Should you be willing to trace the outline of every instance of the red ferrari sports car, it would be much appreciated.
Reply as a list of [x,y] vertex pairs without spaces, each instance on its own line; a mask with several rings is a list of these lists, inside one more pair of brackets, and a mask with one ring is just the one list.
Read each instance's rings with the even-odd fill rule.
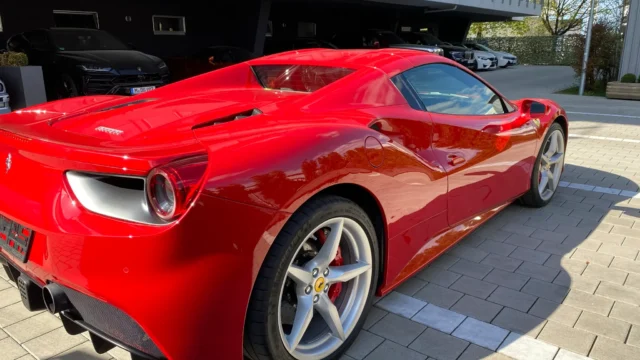
[[537,99],[509,100],[472,73],[440,55],[405,49],[359,50],[310,50],[288,52],[251,60],[133,97],[105,96],[81,97],[53,102],[0,116],[0,156],[5,160],[0,176],[0,257],[9,276],[17,282],[25,307],[59,314],[66,330],[73,335],[88,331],[99,354],[119,345],[136,358],[169,359],[336,359],[346,350],[360,331],[375,294],[383,296],[514,200],[536,207],[547,205],[555,193],[563,167],[568,126],[566,113],[552,101]]

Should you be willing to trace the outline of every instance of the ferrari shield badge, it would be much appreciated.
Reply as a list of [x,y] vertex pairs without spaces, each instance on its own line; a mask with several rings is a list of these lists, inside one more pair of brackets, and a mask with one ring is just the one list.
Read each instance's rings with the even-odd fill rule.
[[532,118],[532,121],[536,128],[540,128],[541,123],[539,119],[538,118],[534,118],[533,120]]
[[11,169],[12,163],[12,155],[9,153],[5,161],[5,173],[9,173],[7,172]]

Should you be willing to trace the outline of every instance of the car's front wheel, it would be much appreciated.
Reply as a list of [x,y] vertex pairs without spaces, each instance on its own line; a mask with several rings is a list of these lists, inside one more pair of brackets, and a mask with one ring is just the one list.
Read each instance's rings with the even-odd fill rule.
[[245,353],[255,360],[280,359],[337,359],[352,343],[360,330],[373,300],[378,270],[378,246],[373,224],[364,211],[355,203],[342,197],[328,196],[312,200],[295,213],[273,243],[260,271],[253,290],[245,327]]
[[562,126],[558,123],[553,123],[550,127],[544,139],[535,163],[532,173],[530,190],[520,198],[521,202],[528,206],[537,207],[541,207],[547,205],[555,194],[559,184],[561,175],[564,168],[564,156],[566,148],[565,143],[565,135]]

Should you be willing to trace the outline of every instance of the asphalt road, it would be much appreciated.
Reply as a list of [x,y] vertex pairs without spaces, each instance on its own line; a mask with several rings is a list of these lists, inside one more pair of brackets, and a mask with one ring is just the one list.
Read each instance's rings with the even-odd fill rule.
[[555,92],[575,85],[578,81],[573,70],[567,66],[525,66],[521,65],[513,68],[501,69],[477,73],[482,77],[497,88],[502,94],[511,99],[527,98],[549,98],[559,103],[568,113],[570,120],[578,120],[603,124],[640,125],[640,101],[613,100],[602,97],[555,94]]
[[548,97],[548,95],[560,90],[570,87],[576,82],[574,72],[569,66],[527,66],[521,65],[515,67],[479,72],[478,74],[494,86],[508,98],[515,99],[526,97]]

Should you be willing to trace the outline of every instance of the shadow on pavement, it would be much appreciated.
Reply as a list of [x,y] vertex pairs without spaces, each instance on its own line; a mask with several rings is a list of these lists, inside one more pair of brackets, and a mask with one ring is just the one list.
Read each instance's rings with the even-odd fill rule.
[[[496,301],[505,307],[490,322],[495,325],[512,332],[500,346],[507,355],[514,355],[522,350],[529,338],[520,339],[525,334],[547,343],[584,355],[602,350],[594,348],[595,336],[603,337],[597,334],[599,322],[604,327],[615,301],[640,305],[640,281],[633,287],[626,285],[627,272],[640,272],[640,262],[636,261],[640,247],[640,239],[633,238],[632,224],[640,219],[640,198],[634,199],[613,189],[606,193],[567,187],[561,187],[547,207],[536,209],[523,207],[517,204],[512,205],[484,225],[466,241],[461,241],[460,246],[492,231],[506,232],[515,231],[503,243],[516,245],[521,254],[508,256],[525,260],[513,273],[531,277],[521,286],[515,283],[499,295],[495,294],[506,284],[502,283],[486,301]],[[614,338],[623,346],[631,325],[627,324],[626,334],[621,330],[620,334],[607,334],[607,338]],[[616,175],[599,170],[570,164],[573,171],[598,171],[605,175]],[[575,326],[586,331],[569,334],[566,330]],[[583,339],[574,339],[575,334],[584,334]],[[617,320],[630,321],[617,315]],[[538,298],[530,304],[531,296]]]

